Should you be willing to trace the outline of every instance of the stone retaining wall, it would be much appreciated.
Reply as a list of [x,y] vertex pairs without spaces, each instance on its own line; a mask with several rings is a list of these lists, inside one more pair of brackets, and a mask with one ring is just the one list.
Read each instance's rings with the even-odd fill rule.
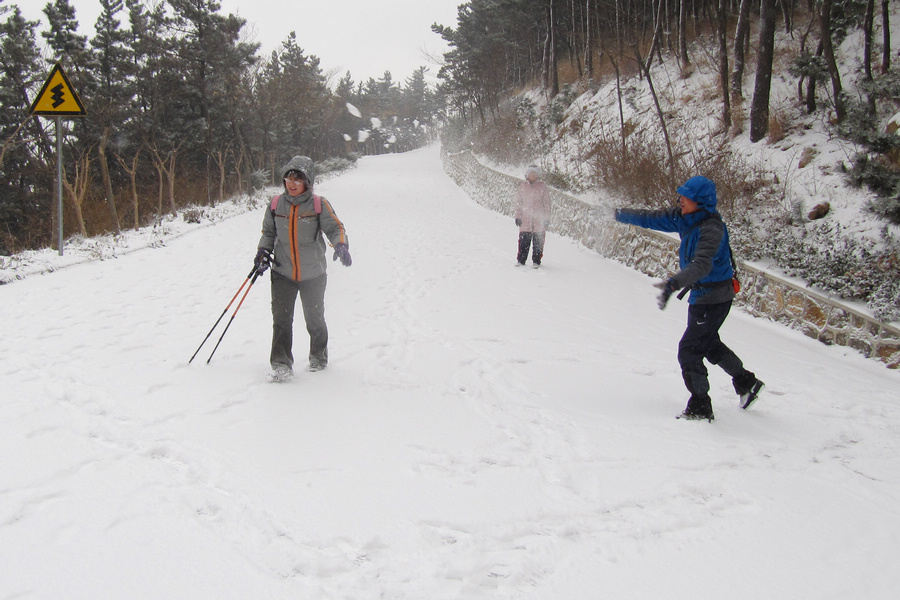
[[[850,347],[869,357],[882,361],[890,368],[900,368],[900,328],[879,321],[837,300],[745,263],[738,263],[742,289],[734,302],[748,313],[784,324],[824,343]],[[598,208],[551,188],[553,210],[550,231],[576,240],[605,257],[615,260],[656,278],[664,278],[677,269],[678,240],[674,236],[615,223],[600,213]],[[498,172],[482,164],[468,151],[457,153],[442,153],[444,170],[467,194],[480,204],[503,214],[512,215],[512,200],[521,179]]]

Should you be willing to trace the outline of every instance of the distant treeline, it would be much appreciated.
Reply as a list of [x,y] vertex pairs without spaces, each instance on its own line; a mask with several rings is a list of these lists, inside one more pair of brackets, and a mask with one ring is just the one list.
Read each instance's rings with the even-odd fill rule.
[[88,115],[64,119],[64,185],[66,234],[92,235],[140,225],[187,204],[213,204],[238,191],[275,182],[280,165],[295,154],[305,154],[316,160],[413,149],[431,141],[442,106],[422,67],[401,85],[386,71],[381,79],[355,83],[349,72],[332,86],[317,57],[306,54],[292,32],[270,56],[259,56],[259,44],[245,42],[245,19],[220,13],[220,5],[212,0],[99,0],[102,10],[92,38],[78,34],[78,20],[69,0],[56,0],[43,8],[49,24],[47,30],[38,32],[39,22],[24,20],[16,3],[0,1],[0,255],[51,244],[55,229],[56,134],[53,120],[29,115],[29,108],[54,65],[59,62],[85,106]]

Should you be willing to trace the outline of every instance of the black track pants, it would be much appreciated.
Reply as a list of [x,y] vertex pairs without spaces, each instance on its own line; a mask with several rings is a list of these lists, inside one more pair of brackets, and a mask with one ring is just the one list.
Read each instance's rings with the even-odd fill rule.
[[689,305],[687,327],[679,344],[678,357],[686,387],[693,396],[701,397],[708,396],[709,389],[708,374],[704,359],[720,367],[733,378],[736,389],[738,383],[748,378],[752,380],[754,376],[746,370],[738,356],[722,342],[719,336],[719,330],[729,313],[732,301],[722,303]]
[[546,232],[520,232],[518,242],[518,253],[517,258],[518,262],[524,264],[528,256],[530,247],[533,243],[532,261],[536,264],[540,264],[542,259]]

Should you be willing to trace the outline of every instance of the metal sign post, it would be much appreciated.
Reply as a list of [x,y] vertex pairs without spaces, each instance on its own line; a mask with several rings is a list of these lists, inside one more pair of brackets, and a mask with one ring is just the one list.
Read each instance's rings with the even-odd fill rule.
[[58,205],[58,250],[59,256],[63,256],[64,246],[63,223],[63,176],[62,153],[62,141],[63,137],[62,126],[62,120],[60,116],[55,116],[55,129],[57,140],[57,155],[56,159],[57,165],[57,176],[56,185]]
[[84,116],[88,113],[59,63],[57,63],[30,108],[30,115],[49,116],[55,117],[57,144],[57,180],[56,184],[58,205],[58,242],[59,256],[63,255],[64,240],[63,235],[63,180],[62,145],[63,136],[62,125],[62,116]]

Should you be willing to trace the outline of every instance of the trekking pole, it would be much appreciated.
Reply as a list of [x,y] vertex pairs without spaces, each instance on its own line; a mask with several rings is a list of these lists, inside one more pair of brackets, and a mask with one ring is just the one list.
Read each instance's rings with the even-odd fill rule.
[[214,354],[234,319],[244,300],[248,294],[254,283],[261,273],[257,269],[250,281],[250,285],[248,286],[230,319],[227,324],[209,357],[206,362],[208,365]]
[[251,271],[227,306],[226,306],[221,315],[207,334],[203,341],[189,360],[189,364],[191,363],[217,326],[233,303],[244,287],[251,279],[257,271],[258,269],[255,264]]

